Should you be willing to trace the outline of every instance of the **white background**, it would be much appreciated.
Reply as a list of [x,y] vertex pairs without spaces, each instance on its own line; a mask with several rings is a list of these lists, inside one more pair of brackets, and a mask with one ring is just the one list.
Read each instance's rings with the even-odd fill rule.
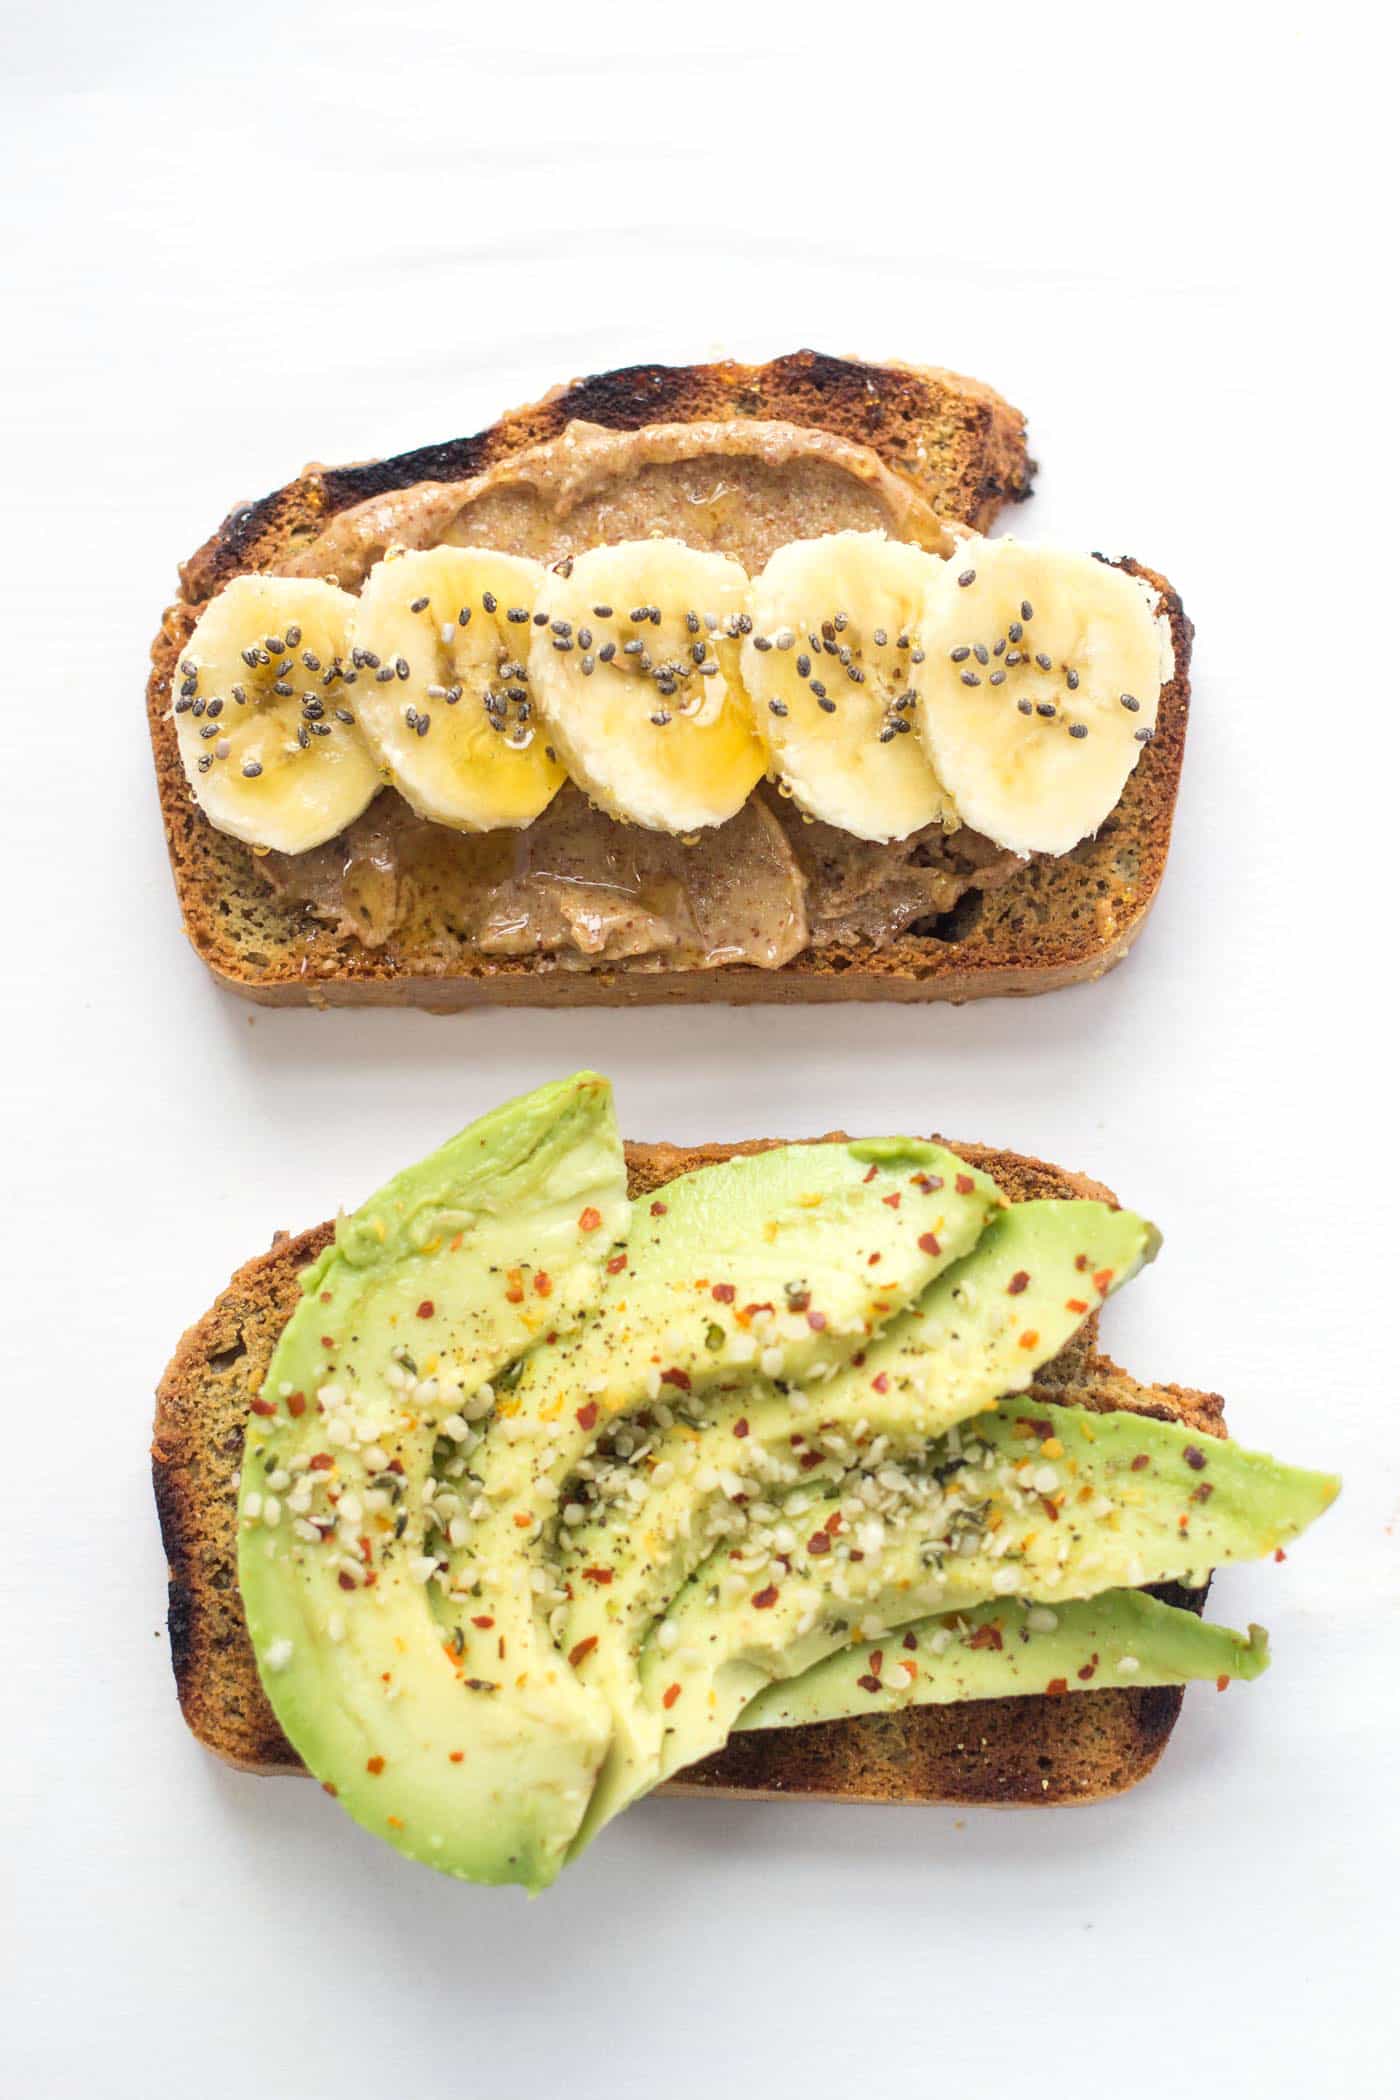
[[[0,1046],[7,1126],[2,1755],[20,1767],[6,1794],[0,2096],[608,2095],[986,2092],[1381,2096],[1395,2092],[1400,1622],[1394,1100],[1394,391],[1378,52],[1352,8],[838,10],[825,32],[817,11],[544,9],[70,1],[7,16],[0,93],[7,320],[0,341],[7,895]],[[1093,1171],[1162,1223],[1165,1254],[1113,1313],[1108,1339],[1138,1371],[1224,1390],[1240,1437],[1347,1475],[1342,1503],[1286,1561],[1222,1576],[1216,1615],[1271,1626],[1275,1669],[1225,1697],[1196,1688],[1156,1777],[1116,1804],[1047,1814],[658,1802],[638,1809],[544,1900],[453,1886],[375,1846],[314,1789],[225,1772],[184,1733],[172,1695],[146,1451],[153,1385],[182,1328],[273,1229],[319,1220],[506,1094],[588,1062],[612,1074],[629,1133],[682,1140],[898,1127],[992,1140]],[[1040,491],[1015,528],[1148,559],[1176,581],[1199,628],[1192,723],[1172,866],[1147,937],[1110,980],[1036,1001],[971,1007],[467,1015],[258,1013],[216,990],[182,941],[158,820],[141,705],[146,649],[182,558],[231,506],[320,459],[375,455],[474,429],[565,376],[654,357],[766,356],[805,344],[948,364],[988,378],[1029,413]]]

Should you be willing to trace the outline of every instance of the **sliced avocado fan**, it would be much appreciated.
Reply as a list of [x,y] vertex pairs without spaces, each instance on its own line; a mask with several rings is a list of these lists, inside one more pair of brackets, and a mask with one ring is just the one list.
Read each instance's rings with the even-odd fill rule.
[[1156,1230],[1135,1214],[1080,1200],[1008,1205],[993,1181],[943,1147],[908,1138],[779,1147],[698,1170],[631,1204],[607,1083],[584,1072],[487,1115],[338,1223],[334,1243],[311,1269],[249,1416],[239,1496],[239,1578],[258,1667],[279,1722],[306,1764],[357,1820],[407,1854],[467,1880],[540,1888],[626,1803],[746,1727],[774,1727],[951,1698],[1258,1674],[1267,1646],[1138,1595],[1134,1586],[1271,1550],[1327,1506],[1336,1484],[1149,1419],[1016,1400],[1106,1298],[1157,1252]]

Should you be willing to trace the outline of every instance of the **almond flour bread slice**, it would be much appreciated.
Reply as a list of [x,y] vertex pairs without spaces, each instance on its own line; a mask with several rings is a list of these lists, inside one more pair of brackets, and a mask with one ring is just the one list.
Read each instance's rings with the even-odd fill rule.
[[[471,439],[349,469],[316,469],[260,503],[238,510],[182,569],[182,593],[154,643],[148,709],[167,838],[186,931],[216,976],[264,1004],[602,1004],[670,1000],[954,999],[1043,989],[1099,974],[1124,954],[1143,923],[1165,864],[1185,730],[1191,629],[1170,587],[1146,570],[1171,620],[1178,675],[1163,694],[1156,734],[1108,823],[1067,857],[1019,864],[966,834],[914,855],[887,886],[896,933],[874,941],[881,905],[859,851],[832,881],[827,840],[797,842],[800,878],[763,797],[753,798],[751,832],[786,865],[791,881],[819,884],[830,908],[813,915],[810,943],[776,969],[738,960],[704,968],[502,951],[465,922],[451,901],[484,845],[434,826],[403,826],[404,806],[387,790],[339,846],[283,862],[216,832],[190,798],[169,717],[173,671],[202,606],[235,575],[250,570],[333,575],[354,588],[391,539],[417,546],[441,537],[518,547],[554,561],[599,539],[664,530],[759,565],[782,540],[845,527],[880,528],[934,549],[947,546],[944,519],[980,527],[1030,488],[1022,418],[987,388],[947,373],[829,359],[807,351],[763,366],[643,367],[577,383]],[[670,863],[629,876],[643,892],[675,883]],[[567,791],[553,817],[569,827],[580,798]],[[490,835],[482,879],[499,880],[490,848],[516,835]],[[673,841],[652,841],[663,862],[683,850]],[[763,953],[762,925],[745,952]]]
[[[275,1343],[298,1298],[298,1272],[327,1245],[333,1228],[327,1223],[292,1237],[279,1234],[269,1251],[241,1267],[217,1301],[184,1336],[159,1386],[152,1455],[155,1493],[169,1569],[169,1629],[178,1696],[188,1726],[205,1746],[240,1769],[269,1774],[303,1772],[277,1725],[257,1675],[236,1579],[236,1486],[250,1396],[259,1390]],[[671,1791],[862,1800],[1045,1803],[1093,1799],[1119,1792],[1146,1776],[1161,1753],[1182,1702],[1180,1687],[1114,1688],[1061,1699],[1033,1696],[965,1703],[735,1737],[723,1752],[689,1771]],[[1139,1384],[1098,1351],[1096,1315],[1043,1374],[1031,1397],[1105,1411],[1116,1408],[1184,1422],[1205,1436],[1225,1434],[1221,1398],[1176,1387]],[[966,1161],[991,1173],[1013,1202],[1058,1195],[1112,1200],[1102,1186],[1052,1166],[981,1146],[957,1145]],[[683,1173],[765,1146],[761,1143],[737,1146],[629,1145],[629,1193],[643,1196]],[[1167,1585],[1159,1594],[1199,1610],[1205,1594]]]

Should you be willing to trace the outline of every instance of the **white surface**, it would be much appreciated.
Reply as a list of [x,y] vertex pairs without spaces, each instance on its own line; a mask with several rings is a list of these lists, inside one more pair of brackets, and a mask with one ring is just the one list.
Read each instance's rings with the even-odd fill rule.
[[[0,350],[11,931],[4,968],[8,1323],[3,1751],[20,1765],[7,1828],[10,1942],[0,1961],[0,2094],[37,2096],[599,2093],[1085,2091],[1382,2095],[1395,2091],[1400,1478],[1395,1434],[1393,600],[1361,529],[1381,534],[1393,379],[1363,370],[1390,256],[1359,11],[969,10],[897,34],[887,10],[839,13],[839,43],[742,11],[547,16],[452,7],[71,4],[7,16],[0,105],[12,301]],[[1221,1388],[1240,1437],[1346,1473],[1343,1502],[1286,1562],[1226,1574],[1213,1611],[1272,1627],[1275,1670],[1225,1698],[1197,1688],[1155,1779],[1115,1805],[1050,1815],[659,1803],[638,1810],[545,1900],[456,1888],[374,1846],[314,1790],[226,1773],[184,1734],[172,1697],[146,1451],[152,1387],[181,1329],[273,1227],[317,1220],[508,1092],[588,1061],[612,1074],[632,1134],[692,1138],[935,1125],[1090,1168],[1162,1222],[1165,1256],[1113,1311],[1109,1340],[1140,1371]],[[648,358],[773,353],[804,343],[944,362],[986,376],[1029,412],[1042,480],[1018,528],[1152,559],[1180,586],[1199,629],[1192,724],[1173,865],[1140,951],[1109,981],[1026,1005],[468,1016],[257,1014],[217,992],[182,943],[160,836],[140,705],[145,653],[175,567],[229,506],[320,458],[374,455],[474,428],[565,375]]]

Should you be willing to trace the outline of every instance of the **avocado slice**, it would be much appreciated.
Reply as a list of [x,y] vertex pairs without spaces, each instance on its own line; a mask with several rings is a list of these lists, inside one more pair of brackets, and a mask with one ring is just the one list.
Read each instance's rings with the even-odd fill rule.
[[[463,1609],[444,1593],[451,1452],[471,1452],[489,1383],[548,1335],[569,1333],[598,1301],[609,1252],[628,1227],[625,1168],[607,1082],[586,1072],[505,1105],[402,1174],[337,1227],[334,1243],[302,1277],[303,1297],[280,1339],[246,1431],[239,1505],[239,1581],[259,1672],[280,1724],[304,1761],[357,1820],[411,1856],[470,1879],[534,1878],[561,1800],[578,1820],[607,1734],[607,1712],[563,1671],[523,1703],[509,1697],[502,1671],[466,1653]],[[535,1785],[500,1790],[499,1765],[529,1748]],[[428,1503],[423,1491],[436,1463],[445,1471],[441,1494]]]
[[739,1730],[783,1728],[918,1706],[1024,1694],[1058,1694],[1116,1686],[1137,1688],[1205,1681],[1253,1680],[1270,1662],[1266,1631],[1253,1624],[1244,1635],[1130,1588],[1047,1607],[1010,1599],[914,1622],[898,1633],[841,1650],[795,1678],[771,1683],[743,1709],[736,1725]]
[[[580,1846],[640,1788],[644,1790],[660,1746],[661,1719],[640,1695],[636,1661],[653,1620],[716,1544],[744,1529],[748,1507],[807,1481],[815,1488],[870,1454],[920,1452],[930,1437],[1028,1383],[1101,1302],[1156,1253],[1160,1238],[1148,1221],[1101,1203],[1059,1199],[1019,1204],[993,1214],[976,1246],[934,1280],[911,1308],[831,1379],[787,1392],[770,1383],[723,1391],[652,1436],[623,1432],[630,1459],[602,1474],[614,1498],[595,1502],[593,1520],[558,1527],[560,1582],[571,1594],[561,1646],[568,1653],[588,1642],[588,1682],[606,1695],[614,1715],[613,1741],[577,1842]],[[575,1493],[596,1489],[601,1469],[594,1463]]]
[[1297,1470],[1223,1440],[1198,1439],[1180,1425],[1128,1414],[1010,1403],[952,1432],[899,1491],[869,1497],[857,1482],[844,1494],[790,1495],[782,1507],[802,1541],[778,1563],[767,1549],[738,1562],[724,1549],[703,1565],[649,1636],[640,1661],[644,1695],[666,1722],[660,1779],[720,1746],[751,1699],[775,1679],[797,1676],[857,1639],[870,1640],[936,1612],[960,1611],[1010,1595],[1049,1606],[1124,1586],[1171,1580],[1200,1581],[1211,1567],[1272,1552],[1328,1507],[1339,1489],[1334,1477]]

